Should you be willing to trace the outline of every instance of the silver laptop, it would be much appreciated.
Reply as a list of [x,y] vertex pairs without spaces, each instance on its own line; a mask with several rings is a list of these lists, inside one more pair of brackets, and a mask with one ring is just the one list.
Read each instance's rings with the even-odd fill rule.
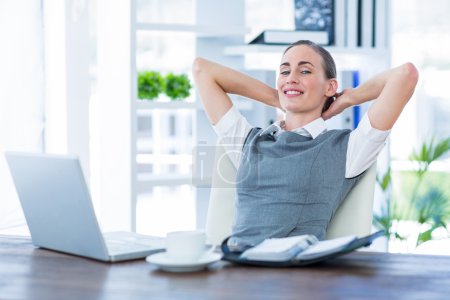
[[150,254],[162,251],[164,247],[164,238],[152,237],[129,232],[113,232],[102,235],[95,214],[88,189],[77,157],[45,154],[6,152],[5,154],[16,188],[32,238],[32,242],[35,246],[77,255],[103,261],[118,261],[143,258]]

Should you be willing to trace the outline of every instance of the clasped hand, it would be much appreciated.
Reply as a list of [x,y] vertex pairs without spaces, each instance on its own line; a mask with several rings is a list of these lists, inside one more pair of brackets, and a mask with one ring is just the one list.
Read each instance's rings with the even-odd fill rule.
[[352,101],[351,93],[354,89],[344,89],[343,91],[334,95],[335,99],[334,101],[327,110],[322,113],[322,117],[325,121],[337,115],[347,108],[353,105],[351,99]]

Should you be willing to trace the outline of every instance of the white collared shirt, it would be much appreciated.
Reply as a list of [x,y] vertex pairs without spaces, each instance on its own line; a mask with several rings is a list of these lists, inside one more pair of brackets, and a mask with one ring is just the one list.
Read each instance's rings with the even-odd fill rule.
[[[370,167],[376,161],[377,156],[384,146],[390,131],[383,131],[373,128],[370,123],[369,117],[366,113],[361,120],[357,128],[351,132],[348,143],[346,165],[346,178],[351,178],[360,174]],[[213,128],[219,136],[219,143],[223,145],[227,149],[229,156],[236,168],[239,166],[242,147],[249,132],[253,128],[237,109],[234,105],[219,121]],[[292,131],[304,136],[315,138],[328,130],[325,122],[322,118],[318,118],[303,127],[292,130]],[[284,131],[281,121],[268,126],[261,134],[273,133],[275,137]]]
[[[314,139],[321,134],[327,131],[327,127],[325,121],[321,118],[319,118],[309,123],[303,127],[292,130],[294,132],[299,134],[303,136],[310,137]],[[274,123],[266,128],[260,135],[268,134],[269,133],[273,133],[276,137],[284,131],[285,131],[284,126],[284,121],[279,121]]]

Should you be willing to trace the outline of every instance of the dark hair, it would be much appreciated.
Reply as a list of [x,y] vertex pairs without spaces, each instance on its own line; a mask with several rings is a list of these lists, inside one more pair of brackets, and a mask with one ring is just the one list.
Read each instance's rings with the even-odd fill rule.
[[[283,55],[290,49],[296,46],[304,45],[309,47],[315,51],[315,52],[321,56],[322,60],[322,65],[324,69],[326,78],[329,79],[336,78],[336,65],[334,60],[330,53],[326,49],[309,40],[299,40],[289,45],[285,50]],[[322,112],[326,111],[334,101],[334,97],[329,97],[325,103]]]

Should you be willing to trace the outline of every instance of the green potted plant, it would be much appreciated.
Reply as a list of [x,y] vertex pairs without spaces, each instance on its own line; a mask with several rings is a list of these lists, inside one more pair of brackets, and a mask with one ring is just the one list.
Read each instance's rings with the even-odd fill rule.
[[186,74],[180,74],[180,75],[169,73],[165,77],[165,93],[170,99],[175,100],[181,100],[186,98],[190,96],[190,90],[192,87],[190,80]]
[[[450,138],[437,141],[433,138],[429,142],[425,142],[421,147],[419,151],[415,151],[411,154],[410,159],[418,167],[405,177],[411,180],[411,193],[407,196],[407,200],[396,203],[392,197],[388,198],[386,205],[379,214],[374,214],[374,224],[377,228],[385,230],[387,236],[391,241],[394,240],[404,241],[413,238],[415,247],[433,238],[432,234],[435,229],[443,229],[447,231],[447,223],[450,222],[450,201],[440,187],[435,184],[428,184],[424,187],[424,179],[429,175],[429,166],[450,151]],[[377,180],[382,191],[387,194],[391,186],[391,172],[390,168],[386,174]],[[417,224],[415,233],[410,233],[408,236],[400,232],[396,225],[402,222],[412,222]]]
[[152,100],[158,97],[161,92],[163,92],[165,83],[163,76],[159,72],[153,71],[143,71],[138,73],[138,99]]

